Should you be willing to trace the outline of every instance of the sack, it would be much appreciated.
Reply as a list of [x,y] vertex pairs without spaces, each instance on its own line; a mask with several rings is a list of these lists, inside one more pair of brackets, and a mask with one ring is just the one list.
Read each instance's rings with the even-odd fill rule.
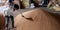
[[23,5],[25,8],[29,8],[29,0],[22,0]]
[[55,6],[52,8],[56,11],[60,11],[60,7]]
[[20,0],[20,8],[23,9],[25,8],[22,2]]

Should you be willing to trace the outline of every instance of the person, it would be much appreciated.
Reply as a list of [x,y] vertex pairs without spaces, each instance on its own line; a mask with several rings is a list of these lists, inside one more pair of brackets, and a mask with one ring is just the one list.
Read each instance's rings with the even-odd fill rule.
[[42,0],[42,7],[47,7],[49,3],[51,0]]
[[19,6],[16,4],[15,3],[13,7],[15,7],[11,9],[10,7],[9,9],[5,11],[5,16],[7,21],[7,25],[6,23],[7,30],[9,30],[8,25],[9,27],[8,23],[9,25],[9,21],[11,18],[12,24],[12,28],[16,28],[14,26],[14,17],[20,13],[21,12],[16,11],[19,9]]
[[6,24],[7,30],[9,30],[8,26],[9,27],[8,23],[9,25],[9,22],[10,18],[12,22],[12,28],[14,28],[14,21],[13,10],[9,8],[9,9],[4,11],[5,13],[4,12],[6,20]]
[[18,4],[14,4],[13,12],[14,11],[13,13],[15,18],[19,13],[20,15],[19,5]]

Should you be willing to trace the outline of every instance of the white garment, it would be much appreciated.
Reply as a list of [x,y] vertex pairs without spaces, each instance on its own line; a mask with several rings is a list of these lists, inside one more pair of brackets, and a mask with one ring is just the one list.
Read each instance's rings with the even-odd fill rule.
[[16,16],[21,13],[19,12],[21,11],[17,10],[13,11],[13,9],[11,9],[7,11],[7,15],[11,16],[9,15],[11,15],[15,17]]
[[14,16],[15,17],[20,14],[20,11],[18,10],[16,10],[13,12]]
[[9,7],[7,6],[1,6],[0,9],[0,14],[6,15],[4,14],[4,10],[5,11],[9,9]]
[[3,14],[5,16],[6,15],[8,15],[11,16],[9,15],[16,16],[21,13],[19,12],[21,11],[17,10],[13,11],[13,9],[11,9],[7,6],[1,6],[0,9],[0,14]]
[[14,13],[13,9],[9,9],[7,12],[7,15],[10,16],[10,15],[14,16],[13,11]]

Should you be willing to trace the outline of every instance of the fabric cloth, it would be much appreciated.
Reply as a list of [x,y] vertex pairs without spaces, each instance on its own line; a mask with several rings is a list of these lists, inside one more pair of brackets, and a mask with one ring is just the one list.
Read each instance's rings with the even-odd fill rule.
[[16,16],[21,13],[18,11],[20,10],[14,10],[16,11],[10,10],[8,10],[7,13],[7,15],[11,16],[9,15],[11,15],[15,17]]
[[14,11],[11,9],[7,11],[7,15],[9,15],[10,17],[10,15],[14,16],[13,13]]
[[5,15],[11,16],[9,15],[11,15],[15,17],[16,16],[21,13],[19,11],[19,10],[12,11],[14,10],[12,9],[7,10],[5,11]]
[[4,13],[4,11],[5,11],[9,9],[8,5],[6,6],[1,6],[0,9],[0,14],[6,15]]

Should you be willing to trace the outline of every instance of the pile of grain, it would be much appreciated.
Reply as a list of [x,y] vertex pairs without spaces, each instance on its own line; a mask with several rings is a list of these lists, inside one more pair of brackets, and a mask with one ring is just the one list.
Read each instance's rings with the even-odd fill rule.
[[[59,21],[60,19],[58,19],[58,16],[55,15],[57,15],[58,14],[54,14],[46,12],[41,9],[32,9],[34,10],[23,13],[24,16],[27,17],[25,18],[23,17],[20,15],[16,16],[15,19],[15,28],[16,26],[15,30],[60,30],[60,22]],[[28,18],[32,18],[34,20],[32,21],[28,19],[25,19]],[[56,16],[57,17],[56,19],[55,16]]]

